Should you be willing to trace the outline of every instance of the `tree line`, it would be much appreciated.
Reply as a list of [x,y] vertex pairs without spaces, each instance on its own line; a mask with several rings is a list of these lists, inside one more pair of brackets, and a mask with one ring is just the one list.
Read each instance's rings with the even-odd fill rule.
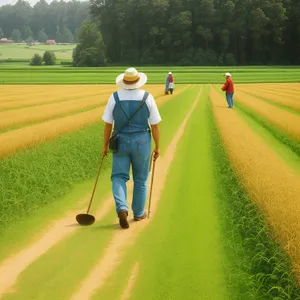
[[54,1],[49,4],[44,0],[40,0],[32,8],[29,3],[23,0],[19,0],[15,5],[5,5],[0,7],[0,38],[9,38],[16,42],[26,41],[29,42],[36,40],[40,42],[44,42],[49,39],[57,40],[55,42],[60,42],[71,43],[76,41],[76,32],[82,22],[89,17],[89,3],[74,0],[69,2],[59,1]]
[[[129,0],[90,0],[90,11],[93,23],[99,34],[97,43],[84,45],[84,38],[79,45],[82,49],[75,54],[75,62],[80,53],[83,58],[85,53],[90,56],[97,50],[105,55],[104,61],[119,64],[141,64],[215,65],[280,64],[300,64],[300,0]],[[94,25],[90,24],[88,32]],[[88,24],[84,24],[86,31]]]

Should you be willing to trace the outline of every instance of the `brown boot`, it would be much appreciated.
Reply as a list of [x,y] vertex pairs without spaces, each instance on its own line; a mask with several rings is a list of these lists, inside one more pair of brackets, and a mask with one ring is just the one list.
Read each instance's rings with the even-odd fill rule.
[[147,218],[147,213],[145,212],[143,216],[139,217],[134,217],[134,221],[140,221],[146,218]]
[[118,214],[119,219],[119,223],[122,228],[125,229],[129,228],[129,224],[127,220],[128,214],[129,213],[125,210],[121,210]]

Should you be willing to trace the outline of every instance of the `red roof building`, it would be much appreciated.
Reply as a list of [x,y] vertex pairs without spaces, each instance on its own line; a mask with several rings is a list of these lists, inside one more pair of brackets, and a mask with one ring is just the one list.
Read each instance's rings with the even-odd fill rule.
[[56,41],[54,40],[47,40],[46,43],[46,45],[56,45]]

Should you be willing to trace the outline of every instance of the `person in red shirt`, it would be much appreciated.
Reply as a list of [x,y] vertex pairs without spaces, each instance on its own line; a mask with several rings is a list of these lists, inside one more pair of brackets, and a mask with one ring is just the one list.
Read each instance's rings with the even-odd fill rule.
[[234,94],[234,84],[230,73],[225,73],[226,79],[226,81],[222,88],[222,91],[226,91],[226,100],[228,104],[228,108],[233,108]]

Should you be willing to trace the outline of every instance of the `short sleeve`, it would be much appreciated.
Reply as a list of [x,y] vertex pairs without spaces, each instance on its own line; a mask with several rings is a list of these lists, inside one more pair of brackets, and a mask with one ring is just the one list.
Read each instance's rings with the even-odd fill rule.
[[113,124],[113,112],[115,104],[115,100],[113,95],[111,95],[108,102],[103,114],[102,119],[105,122],[111,124]]
[[147,101],[149,109],[150,114],[149,117],[149,121],[151,125],[155,125],[159,123],[162,119],[159,112],[155,101],[152,95],[150,93],[147,99],[147,100]]

